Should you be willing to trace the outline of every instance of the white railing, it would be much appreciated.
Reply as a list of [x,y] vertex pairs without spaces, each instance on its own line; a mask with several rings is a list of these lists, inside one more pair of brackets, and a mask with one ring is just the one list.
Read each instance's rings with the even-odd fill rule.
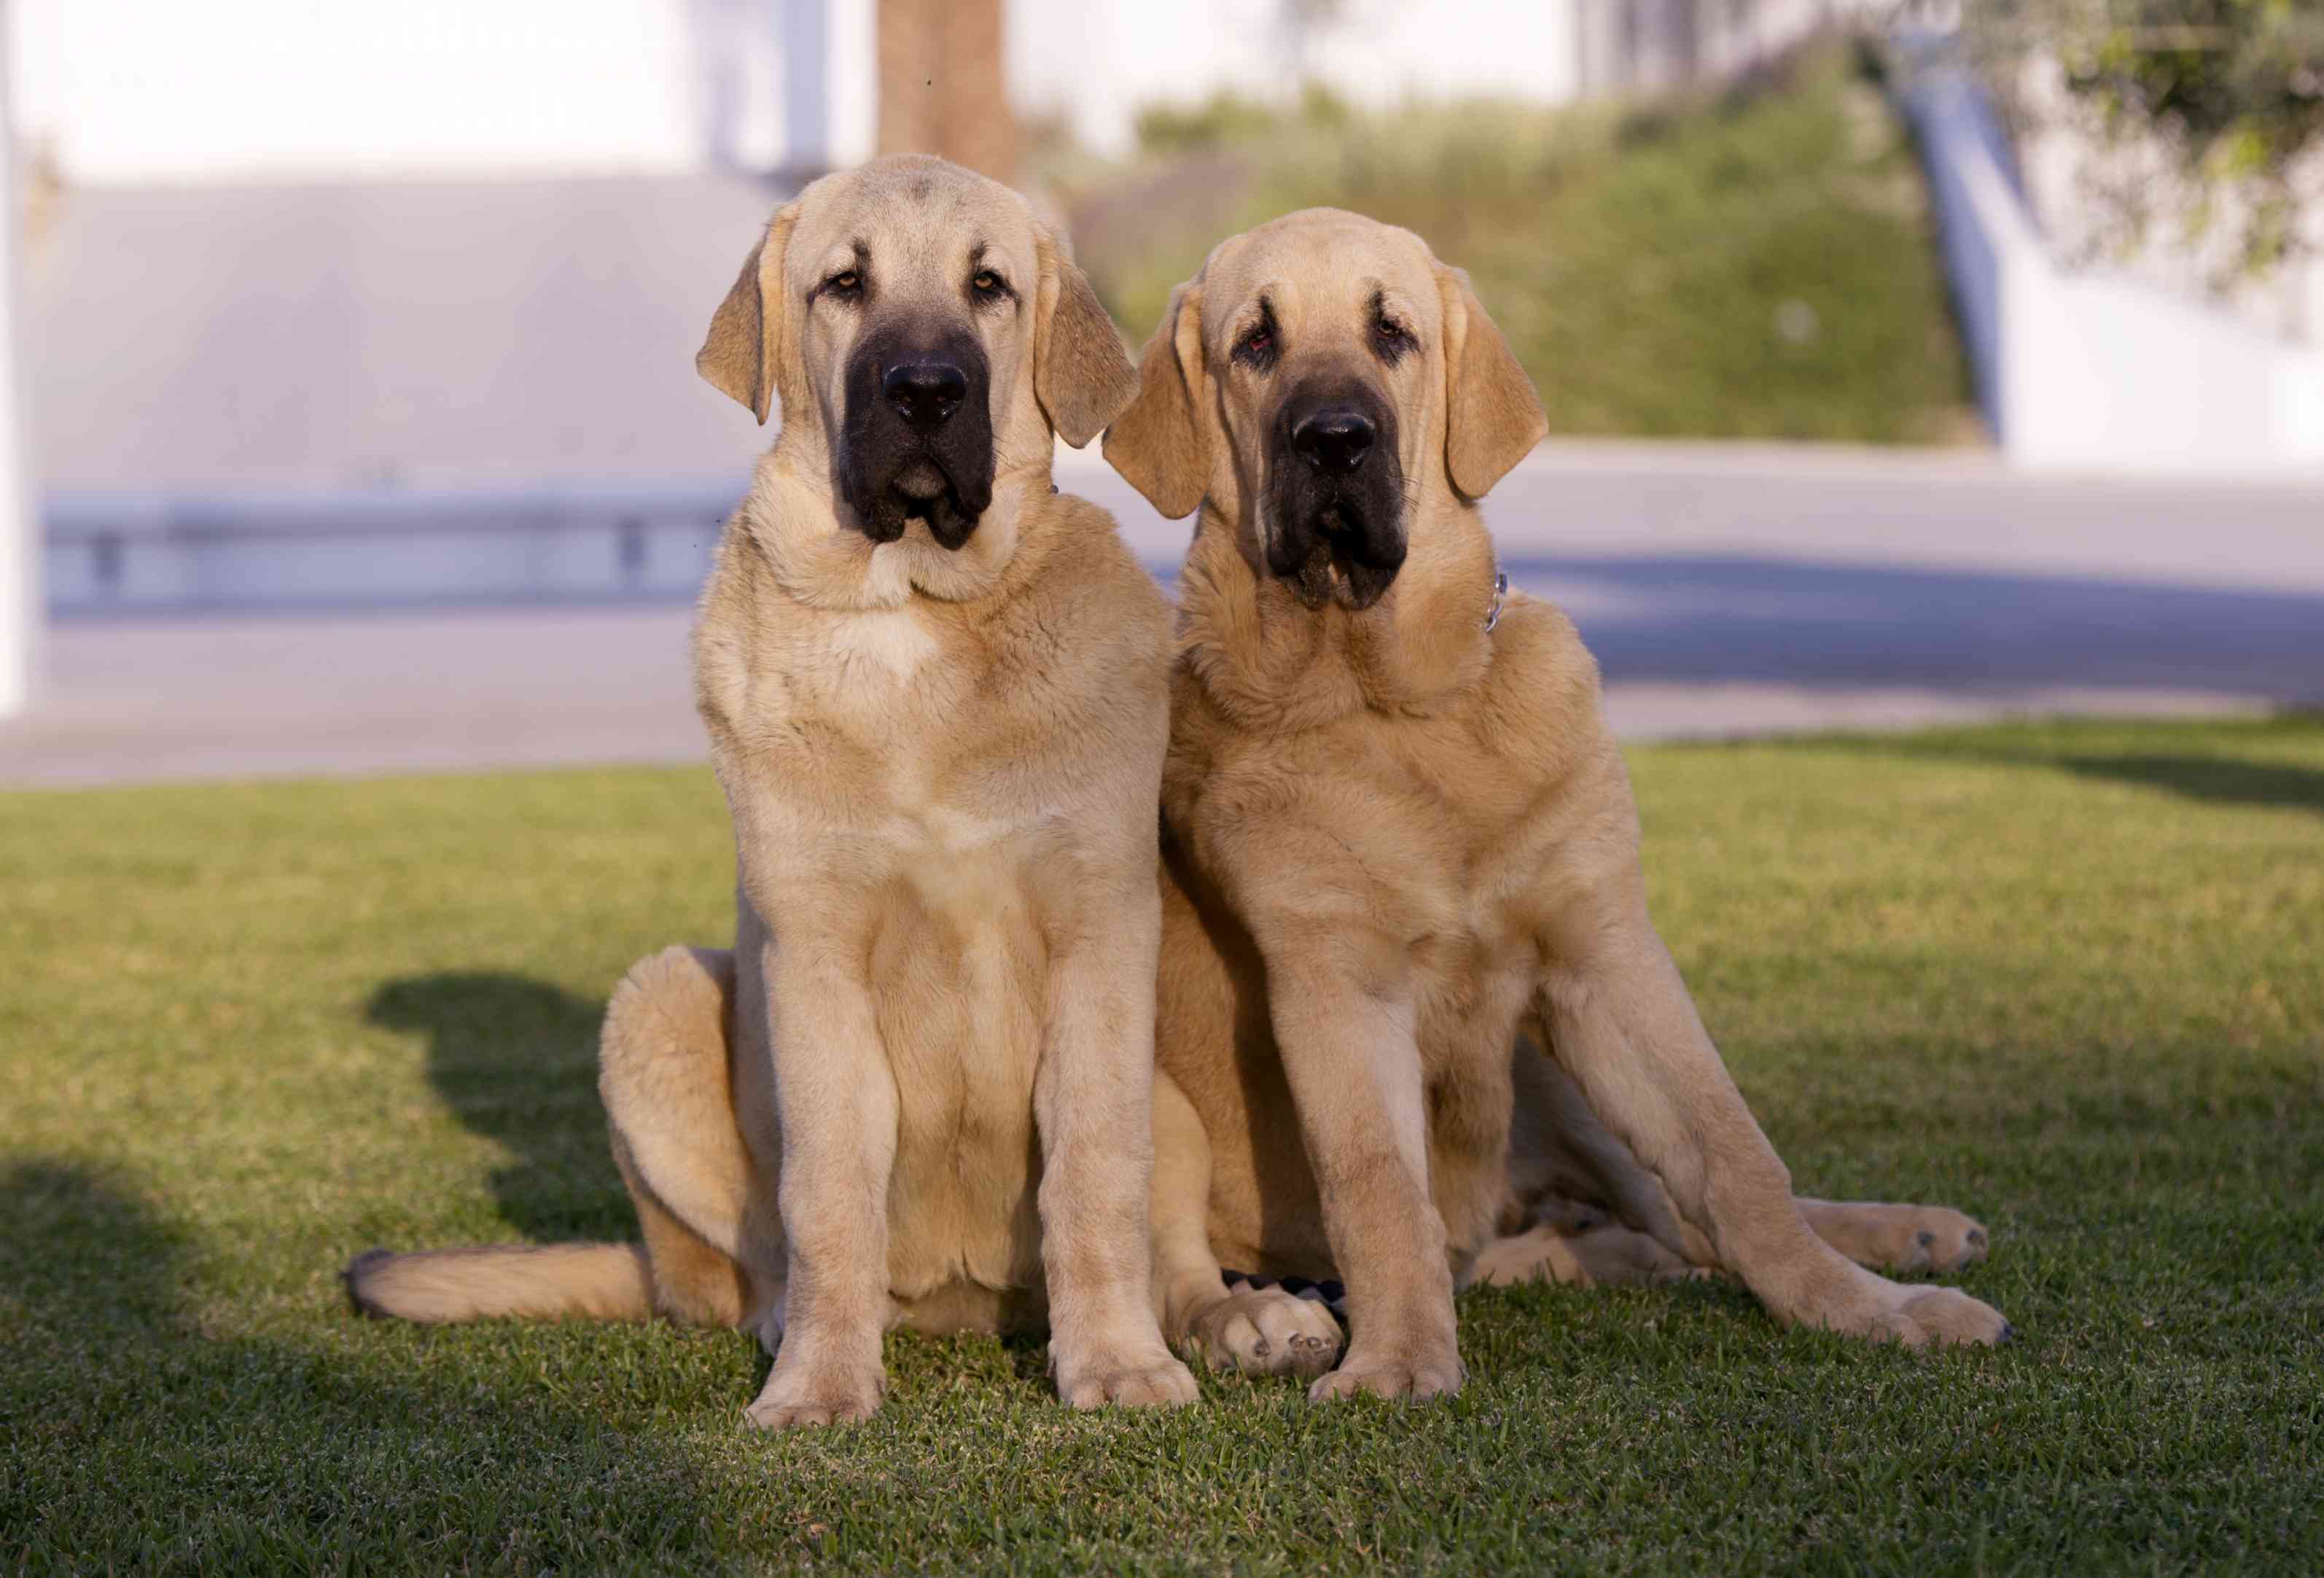
[[723,522],[744,490],[744,478],[720,484],[488,490],[414,490],[383,494],[59,494],[47,500],[45,579],[49,608],[60,616],[143,612],[691,597],[699,588]]

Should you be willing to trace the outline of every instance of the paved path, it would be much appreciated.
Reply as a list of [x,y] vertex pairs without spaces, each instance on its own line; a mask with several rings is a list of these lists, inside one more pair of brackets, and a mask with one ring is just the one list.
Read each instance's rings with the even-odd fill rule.
[[[2309,489],[2016,478],[1983,459],[1702,447],[1553,446],[1522,467],[1493,499],[1489,513],[1513,577],[1571,610],[1606,668],[1609,711],[1628,738],[1724,736],[1774,730],[1876,728],[2032,711],[2178,712],[2324,703],[2324,484]],[[281,774],[456,771],[576,762],[692,761],[705,753],[686,678],[687,608],[661,604],[70,622],[51,632],[49,697],[31,718],[0,725],[0,782],[59,785]],[[1140,553],[1165,567],[1182,550],[1187,527],[1155,519],[1112,475],[1079,455],[1061,467],[1061,482],[1114,508]]]

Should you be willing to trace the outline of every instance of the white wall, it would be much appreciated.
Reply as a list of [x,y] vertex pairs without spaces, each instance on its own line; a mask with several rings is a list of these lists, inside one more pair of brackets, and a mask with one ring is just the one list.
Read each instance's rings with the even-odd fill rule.
[[2324,349],[2285,341],[2228,312],[2105,270],[2070,271],[2058,263],[1994,155],[1999,133],[1980,94],[1959,69],[1930,70],[1913,84],[1905,99],[1921,134],[1960,321],[1984,405],[2010,461],[2034,469],[2247,475],[2324,475]]
[[1297,91],[1303,76],[1311,74],[1360,102],[1383,105],[1407,95],[1493,94],[1547,101],[1569,99],[1578,91],[1576,0],[1347,0],[1340,21],[1303,42],[1282,26],[1279,0],[1010,0],[1010,70],[1019,107],[1028,113],[1064,112],[1084,143],[1111,153],[1129,146],[1135,110],[1155,100],[1196,103],[1222,87],[1263,98]]
[[1691,36],[1697,80],[1730,77],[1784,51],[1822,24],[1885,9],[1892,0],[1735,0],[1683,13],[1695,0],[1342,0],[1336,21],[1303,36],[1285,26],[1283,0],[1010,0],[1010,72],[1021,108],[1065,112],[1083,142],[1110,153],[1128,147],[1136,108],[1152,101],[1197,102],[1222,87],[1263,98],[1293,93],[1312,76],[1362,104],[1379,106],[1405,97],[1481,94],[1555,104],[1592,93],[1665,88],[1683,76],[1682,35]]
[[[2324,346],[2324,150],[2312,151],[2291,170],[2290,182],[2305,205],[2299,238],[2306,254],[2296,255],[2265,274],[2236,281],[2223,292],[2215,288],[2233,273],[2240,236],[2250,217],[2247,202],[2233,190],[2209,191],[2184,173],[2177,153],[2160,134],[2139,138],[2105,128],[2100,113],[2073,97],[2055,58],[2043,53],[2021,61],[2013,89],[2024,111],[2015,136],[2016,163],[2031,211],[2044,235],[2068,256],[2104,256],[2111,267],[2185,298],[2216,300],[2277,336]],[[2145,206],[2153,220],[2134,243],[2121,234],[2122,198],[2133,193]],[[2209,223],[2190,226],[2183,218],[2209,209]]]
[[[32,143],[51,144],[66,180],[82,184],[508,171],[674,171],[697,168],[719,152],[747,165],[853,161],[870,153],[875,124],[874,0],[14,0],[18,124]],[[1310,76],[1363,103],[1479,92],[1557,103],[1582,92],[1584,23],[1604,33],[1620,0],[1343,0],[1336,21],[1302,34],[1285,26],[1282,0],[1008,0],[1010,87],[1022,110],[1064,113],[1085,143],[1112,153],[1129,146],[1135,110],[1154,100],[1198,101],[1222,87],[1261,97],[1291,94]],[[1738,65],[1855,0],[1754,0],[1702,39],[1707,69]],[[721,99],[744,111],[725,135],[708,132]],[[785,51],[818,57],[818,71],[788,70]]]
[[[713,140],[706,124],[722,75],[742,110],[733,152],[758,165],[816,158],[800,124],[825,125],[825,160],[863,158],[872,144],[872,0],[16,0],[12,8],[17,124],[29,144],[49,146],[68,182],[89,183],[537,171],[686,170],[703,165]],[[822,105],[785,104],[785,33],[815,40],[825,57]]]

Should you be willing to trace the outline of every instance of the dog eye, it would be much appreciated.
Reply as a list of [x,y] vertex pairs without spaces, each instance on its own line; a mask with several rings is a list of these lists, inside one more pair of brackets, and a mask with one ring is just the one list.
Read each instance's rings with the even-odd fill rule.
[[1415,345],[1412,336],[1394,318],[1382,314],[1376,318],[1373,328],[1374,337],[1379,353],[1392,365]]
[[1274,327],[1270,321],[1264,321],[1245,333],[1236,344],[1233,354],[1235,358],[1262,369],[1271,359],[1275,346]]
[[862,289],[862,279],[857,270],[850,269],[835,273],[827,278],[818,289],[818,294],[828,293],[845,299],[859,296]]
[[1006,283],[997,272],[990,269],[978,271],[971,279],[971,287],[981,296],[990,298],[998,296],[1005,291]]

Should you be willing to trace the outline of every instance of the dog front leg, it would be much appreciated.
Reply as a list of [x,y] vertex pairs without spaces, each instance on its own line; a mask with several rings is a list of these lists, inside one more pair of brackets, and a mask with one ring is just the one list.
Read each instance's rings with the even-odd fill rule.
[[1350,1342],[1341,1365],[1314,1382],[1310,1395],[1318,1400],[1365,1392],[1389,1398],[1428,1398],[1455,1392],[1462,1382],[1444,1224],[1430,1194],[1425,1095],[1406,955],[1393,938],[1365,936],[1355,925],[1338,920],[1275,929],[1264,942],[1271,1024],[1318,1183],[1326,1235],[1346,1291]]
[[1158,896],[1149,883],[1076,909],[1077,924],[1053,955],[1035,1101],[1044,1162],[1038,1201],[1051,1328],[1051,1365],[1061,1398],[1072,1407],[1181,1405],[1195,1401],[1196,1383],[1164,1343],[1152,1304],[1148,1213],[1153,1155],[1151,1122]]
[[860,1420],[875,1412],[885,1389],[881,1347],[888,1313],[889,1252],[886,1200],[897,1142],[898,1099],[869,995],[841,938],[798,936],[788,927],[782,941],[766,940],[757,950],[768,1005],[775,1100],[782,1149],[778,1199],[787,1251],[782,1339],[768,1382],[748,1412],[752,1423],[769,1428]]

